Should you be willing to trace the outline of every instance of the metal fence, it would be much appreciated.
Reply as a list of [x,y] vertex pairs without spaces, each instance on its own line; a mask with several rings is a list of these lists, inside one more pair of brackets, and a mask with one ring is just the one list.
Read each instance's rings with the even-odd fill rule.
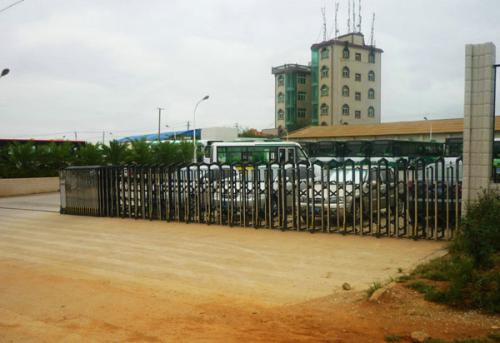
[[96,167],[71,167],[61,171],[61,213],[70,214],[200,223],[287,230],[302,230],[351,234],[435,239],[450,239],[459,226],[461,215],[461,158],[451,162],[441,159],[428,164],[423,158],[409,162],[404,159],[392,161],[382,159],[376,162],[346,160],[341,162],[285,164],[202,164],[159,166],[145,166],[135,165]]

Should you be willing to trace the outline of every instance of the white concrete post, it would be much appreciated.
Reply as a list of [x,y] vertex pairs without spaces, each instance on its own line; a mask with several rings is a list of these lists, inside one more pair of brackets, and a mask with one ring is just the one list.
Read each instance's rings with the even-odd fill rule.
[[462,187],[463,193],[462,209],[464,214],[469,203],[477,199],[481,192],[490,187],[492,172],[492,148],[494,136],[494,66],[496,58],[496,47],[492,42],[482,44],[470,44],[466,45],[464,116],[463,153],[463,182]]

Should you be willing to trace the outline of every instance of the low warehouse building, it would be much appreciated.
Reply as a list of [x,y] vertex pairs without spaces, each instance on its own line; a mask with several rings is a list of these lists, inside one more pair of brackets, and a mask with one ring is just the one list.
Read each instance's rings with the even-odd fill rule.
[[[377,124],[364,124],[344,125],[322,126],[311,126],[294,131],[288,135],[288,139],[296,141],[353,140],[395,139],[399,140],[430,141],[443,142],[448,138],[460,138],[463,134],[463,118],[448,119],[398,122],[389,122]],[[495,138],[500,138],[500,116],[496,116]]]

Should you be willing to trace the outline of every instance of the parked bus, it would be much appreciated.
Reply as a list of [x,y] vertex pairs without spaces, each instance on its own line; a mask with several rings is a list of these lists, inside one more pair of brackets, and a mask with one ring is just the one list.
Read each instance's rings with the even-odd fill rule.
[[304,146],[310,157],[316,160],[327,162],[333,159],[338,160],[351,159],[357,162],[368,158],[375,162],[382,158],[388,159],[390,162],[400,158],[413,159],[419,157],[423,157],[429,160],[443,156],[443,144],[434,142],[425,142],[394,140],[352,140],[350,141],[329,141],[305,142]]
[[298,143],[294,142],[276,141],[254,141],[250,142],[246,141],[238,142],[215,142],[205,149],[204,163],[219,163],[223,164],[240,163],[262,163],[277,162],[282,164],[287,163],[294,163],[302,161],[309,161],[309,157]]

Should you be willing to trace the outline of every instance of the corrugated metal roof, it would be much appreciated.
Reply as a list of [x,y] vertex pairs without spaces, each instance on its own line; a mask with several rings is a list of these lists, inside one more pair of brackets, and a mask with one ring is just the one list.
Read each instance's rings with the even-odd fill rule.
[[[423,121],[390,122],[377,124],[354,124],[344,125],[322,126],[310,126],[293,132],[288,135],[288,139],[312,139],[319,138],[342,137],[384,136],[396,136],[418,134],[428,134],[432,124],[432,133],[458,133],[463,132],[463,118],[455,118],[453,119],[447,119]],[[495,130],[500,132],[500,116],[497,116]]]

